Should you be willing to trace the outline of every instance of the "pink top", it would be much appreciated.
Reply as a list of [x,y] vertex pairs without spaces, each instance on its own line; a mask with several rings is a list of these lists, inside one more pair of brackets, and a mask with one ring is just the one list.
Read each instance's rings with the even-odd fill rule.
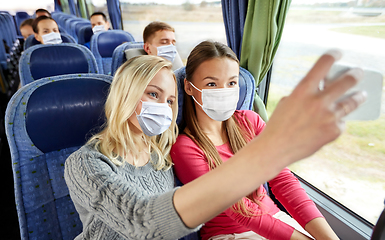
[[[264,237],[271,240],[278,239],[289,239],[295,229],[272,216],[280,210],[267,194],[265,189],[262,184],[256,191],[258,197],[259,205],[246,198],[242,198],[246,205],[253,209],[256,216],[252,217],[245,217],[241,214],[235,212],[230,208],[223,212],[203,226],[200,232],[203,240],[209,239],[210,237],[222,234],[243,233],[251,230]],[[275,177],[268,182],[275,196],[299,224],[304,227],[308,222],[317,217],[323,217],[314,204],[309,198],[297,179],[290,171],[287,167]],[[171,150],[171,156],[175,165],[174,168],[176,175],[181,182],[185,184],[206,173],[210,170],[203,152],[188,136],[180,134],[177,139]],[[248,126],[246,119],[247,118],[254,130],[256,136],[263,130],[265,124],[258,114],[249,110],[241,110],[234,113],[241,125],[245,126],[247,131],[253,131]],[[226,162],[233,154],[228,143],[216,147],[223,161]]]

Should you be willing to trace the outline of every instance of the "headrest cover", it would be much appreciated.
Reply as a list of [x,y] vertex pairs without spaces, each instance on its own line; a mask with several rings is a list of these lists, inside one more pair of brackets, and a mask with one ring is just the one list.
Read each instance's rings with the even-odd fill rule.
[[100,131],[100,126],[105,122],[104,111],[104,106],[110,84],[106,82],[92,79],[75,79],[71,80],[53,82],[39,87],[33,92],[28,101],[26,115],[26,129],[29,136],[35,146],[45,153],[71,147],[84,145],[85,143],[92,134]]
[[51,46],[37,49],[32,52],[30,59],[30,68],[32,77],[36,80],[45,77],[67,74],[76,73],[88,73],[89,71],[88,61],[84,53],[79,49],[71,46],[61,45],[53,45]]

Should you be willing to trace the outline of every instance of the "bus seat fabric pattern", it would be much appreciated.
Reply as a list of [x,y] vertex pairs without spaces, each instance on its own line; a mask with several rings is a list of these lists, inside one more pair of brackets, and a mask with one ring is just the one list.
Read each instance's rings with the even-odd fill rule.
[[[239,91],[239,99],[237,105],[237,110],[252,110],[253,103],[255,90],[255,82],[253,77],[250,72],[240,66],[239,77],[239,82],[238,82],[240,90]],[[178,111],[177,124],[180,124],[182,117],[182,113],[184,93],[184,80],[186,75],[185,66],[175,71],[175,75],[177,80],[178,90]]]
[[117,69],[126,61],[127,61],[126,52],[126,50],[131,49],[142,49],[144,52],[143,47],[144,43],[142,42],[126,42],[128,43],[124,43],[115,48],[115,49],[112,56],[111,71],[111,75],[114,75]]
[[[42,44],[40,42],[35,39],[34,35],[31,35],[25,40],[24,45],[24,50],[25,50],[32,46],[38,45]],[[75,39],[71,36],[65,33],[61,32],[60,32],[63,43],[77,43]]]
[[94,57],[90,50],[83,46],[77,44],[67,43],[61,43],[63,44],[51,45],[37,45],[25,50],[20,59],[19,66],[19,72],[21,84],[23,86],[37,79],[59,75],[78,73],[98,73],[98,67]]
[[[21,239],[74,239],[82,230],[82,223],[70,197],[64,178],[64,162],[70,154],[78,149],[86,142],[89,132],[100,126],[102,122],[100,116],[104,115],[104,103],[112,77],[98,74],[72,74],[41,79],[21,88],[10,100],[7,109],[5,118],[6,124],[6,132],[11,154],[15,188],[15,197],[21,235]],[[68,136],[78,131],[82,133],[69,138]],[[95,94],[86,94],[91,91]]]
[[117,47],[123,43],[128,42],[135,42],[134,37],[129,33],[122,30],[109,30],[105,31],[99,32],[93,35],[91,39],[91,45],[90,43],[91,50],[94,55],[100,70],[100,72],[109,75],[111,74],[112,56],[115,49]]

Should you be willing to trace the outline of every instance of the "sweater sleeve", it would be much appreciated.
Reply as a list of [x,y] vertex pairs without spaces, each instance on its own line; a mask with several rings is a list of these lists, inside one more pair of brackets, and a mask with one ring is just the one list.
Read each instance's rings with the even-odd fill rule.
[[313,219],[319,217],[323,217],[319,210],[317,208],[312,200],[308,196],[305,191],[300,184],[298,180],[291,172],[288,168],[286,168],[278,174],[275,178],[269,181],[269,184],[273,193],[277,199],[286,209],[297,222],[303,227],[309,222]]
[[[180,218],[173,205],[173,197],[175,190],[170,191],[163,194],[153,195],[140,191],[129,181],[114,171],[115,165],[108,161],[104,155],[88,151],[77,151],[68,158],[65,163],[65,179],[69,189],[72,200],[83,208],[90,214],[86,216],[99,218],[112,229],[128,239],[177,239],[198,229],[188,229]],[[89,221],[91,219],[81,219],[84,225],[84,220]]]
[[[229,217],[233,220],[262,236],[272,240],[277,239],[281,240],[290,239],[291,236],[294,230],[291,226],[275,218],[270,214],[267,213],[265,209],[254,202],[246,198],[243,198],[244,203],[254,212],[255,217],[246,217],[239,213],[233,211],[231,207],[224,212]],[[176,175],[183,184],[185,184],[208,172],[209,168],[206,162],[206,158],[203,152],[190,138],[185,135],[180,135],[171,150],[171,156],[175,165],[174,168]]]

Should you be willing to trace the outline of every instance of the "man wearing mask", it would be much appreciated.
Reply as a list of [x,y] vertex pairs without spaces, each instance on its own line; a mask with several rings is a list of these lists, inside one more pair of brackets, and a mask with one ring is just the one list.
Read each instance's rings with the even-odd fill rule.
[[[91,27],[92,25],[92,31],[94,34],[98,32],[105,31],[109,30],[110,26],[106,16],[104,13],[100,12],[94,12],[90,17]],[[90,49],[90,42],[87,42],[83,45]]]
[[143,49],[129,49],[125,51],[127,60],[135,56],[147,54],[150,55],[156,55],[164,58],[169,61],[173,63],[172,69],[174,70],[178,69],[183,66],[183,64],[175,46],[176,42],[175,35],[175,31],[173,27],[166,23],[158,21],[154,21],[147,25],[144,30],[143,35],[143,40],[144,42]]
[[90,20],[93,32],[94,33],[102,31],[106,31],[110,29],[109,28],[110,26],[105,14],[101,12],[95,12],[90,16]]

